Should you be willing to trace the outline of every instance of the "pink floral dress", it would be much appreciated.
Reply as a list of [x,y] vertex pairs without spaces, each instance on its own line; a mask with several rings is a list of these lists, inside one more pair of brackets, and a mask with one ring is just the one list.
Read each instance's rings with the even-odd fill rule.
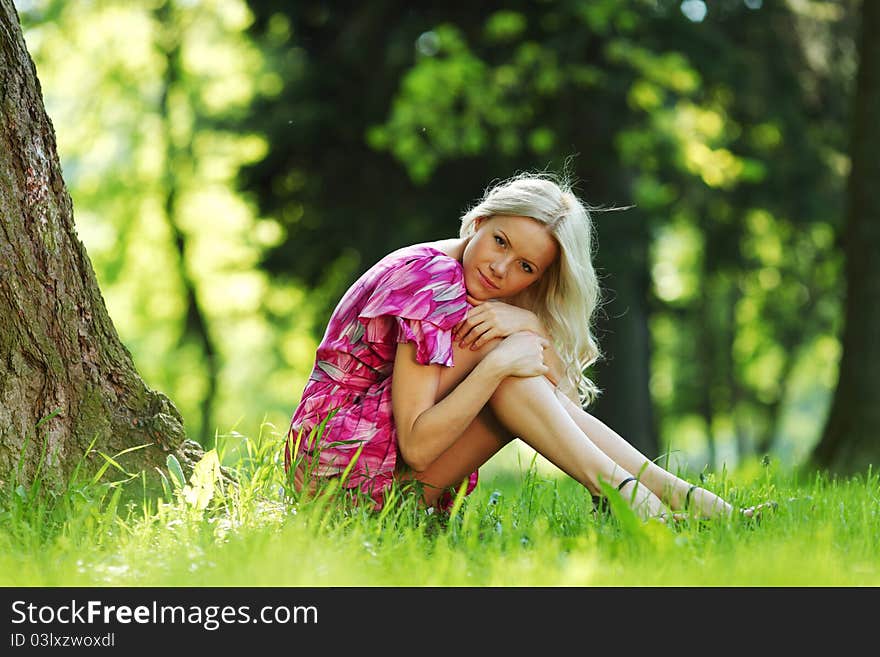
[[[461,263],[433,247],[417,245],[400,249],[386,256],[360,277],[345,294],[334,311],[316,354],[316,362],[291,421],[285,457],[286,468],[291,464],[290,449],[302,429],[299,451],[313,476],[330,477],[342,475],[362,444],[363,448],[342,485],[366,492],[380,509],[384,503],[384,493],[391,484],[399,456],[391,397],[392,369],[398,343],[414,342],[418,363],[453,366],[452,328],[466,316],[468,307]],[[337,411],[327,423],[319,442],[309,433],[333,411]],[[470,474],[467,493],[476,487],[478,472]],[[442,508],[451,505],[452,496],[447,492],[439,503]]]

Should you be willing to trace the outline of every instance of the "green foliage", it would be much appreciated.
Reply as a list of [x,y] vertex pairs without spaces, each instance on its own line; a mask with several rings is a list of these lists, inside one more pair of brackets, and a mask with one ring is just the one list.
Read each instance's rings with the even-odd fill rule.
[[[50,496],[36,481],[19,491],[4,487],[0,494],[0,584],[6,586],[279,586],[557,586],[657,586],[862,586],[879,584],[880,480],[874,471],[848,479],[780,472],[777,463],[754,464],[735,473],[707,476],[701,484],[744,506],[769,499],[777,500],[780,508],[757,521],[740,518],[707,522],[685,521],[667,526],[657,521],[639,522],[615,489],[609,489],[611,514],[594,514],[589,494],[572,480],[540,471],[533,460],[524,470],[486,472],[472,496],[458,495],[450,513],[428,513],[417,504],[416,491],[395,487],[381,511],[373,511],[363,498],[341,495],[335,486],[306,497],[291,486],[279,455],[284,443],[268,424],[257,438],[228,435],[185,485],[202,494],[189,496],[182,485],[162,498],[123,504],[122,487],[93,481],[73,481],[67,490]],[[224,484],[216,474],[219,462],[226,462],[235,475],[235,485]],[[238,458],[230,462],[225,444],[236,443]]]
[[181,466],[177,458],[173,454],[169,454],[166,460],[168,470],[171,476],[171,480],[174,485],[175,490],[182,489],[185,485],[185,477]]
[[499,43],[504,43],[517,38],[526,30],[527,24],[527,18],[523,13],[510,10],[500,10],[492,14],[486,21],[485,28],[485,34],[487,39],[492,42]]
[[[496,11],[475,3],[453,13],[423,11],[406,3],[366,3],[345,10],[328,3],[227,0],[168,4],[168,21],[158,21],[154,5],[115,1],[87,4],[41,0],[20,11],[55,130],[76,219],[116,327],[149,385],[167,393],[181,409],[190,435],[213,435],[213,427],[199,427],[201,404],[210,392],[208,359],[199,343],[186,339],[188,306],[180,271],[189,271],[217,347],[218,383],[214,424],[252,433],[237,422],[266,414],[279,426],[290,416],[331,308],[357,274],[398,245],[454,235],[459,215],[490,181],[524,169],[558,168],[571,154],[589,202],[634,207],[626,212],[596,214],[599,236],[598,267],[610,298],[603,348],[623,331],[617,321],[644,307],[651,338],[651,363],[634,362],[630,369],[649,373],[652,399],[663,440],[695,463],[719,464],[766,450],[796,463],[815,441],[836,371],[842,273],[837,235],[845,175],[848,106],[854,63],[852,3],[766,3],[757,11],[741,3],[714,4],[702,22],[687,20],[676,3],[565,0]],[[181,65],[168,98],[169,124],[163,129],[161,91],[171,70],[161,51],[176,40],[181,44]],[[187,256],[181,268],[163,202],[173,181]],[[624,341],[597,370],[600,379],[635,350]],[[630,398],[630,388],[606,400]]]
[[[616,222],[600,240],[599,262],[619,270],[643,266],[637,252],[646,224],[652,227],[649,267],[653,278],[653,379],[665,385],[652,385],[666,435],[674,435],[687,418],[702,415],[710,465],[716,465],[715,433],[734,437],[737,450],[803,455],[819,434],[821,411],[814,413],[812,429],[787,430],[781,409],[793,391],[812,398],[829,395],[827,360],[816,356],[814,338],[835,335],[841,273],[838,256],[829,242],[819,247],[809,237],[811,232],[829,233],[839,215],[842,178],[822,153],[846,148],[833,132],[821,137],[802,121],[801,108],[810,102],[794,85],[804,65],[794,57],[775,58],[779,25],[790,24],[791,53],[813,45],[794,43],[802,18],[774,7],[766,19],[748,8],[712,15],[705,25],[690,24],[674,12],[639,18],[617,3],[561,3],[533,12],[525,22],[544,29],[513,29],[517,19],[504,13],[487,17],[482,39],[465,36],[465,25],[445,23],[436,28],[437,48],[418,58],[403,76],[385,123],[369,130],[370,145],[392,152],[418,184],[436,184],[442,162],[489,156],[492,149],[514,161],[528,144],[534,155],[560,158],[571,144],[590,143],[590,160],[621,162],[620,175],[582,164],[594,180],[630,178],[624,197],[637,205],[630,219]],[[571,121],[572,111],[607,126],[615,153],[608,154],[599,135],[585,139]],[[584,34],[596,45],[588,66],[581,59]],[[756,52],[766,52],[774,66],[754,72]],[[835,115],[844,93],[829,93]],[[626,299],[619,312],[642,301],[636,296]],[[448,70],[467,70],[471,77],[449,77]],[[500,53],[491,40],[504,36],[505,49]],[[748,35],[750,49],[744,51],[737,42]],[[689,257],[671,259],[670,248]],[[675,321],[675,332],[664,329],[668,320]],[[847,85],[841,76],[828,84]],[[813,386],[802,374],[811,369]],[[804,188],[804,174],[815,182]],[[556,20],[569,11],[571,20]],[[716,430],[715,423],[735,429]]]
[[[252,19],[244,0],[212,0],[205,2],[134,3],[117,0],[84,5],[54,0],[27,3],[20,11],[29,52],[36,63],[46,107],[55,127],[65,181],[73,200],[76,228],[86,246],[111,318],[147,384],[166,393],[184,415],[188,437],[198,440],[214,434],[214,427],[202,427],[202,406],[209,392],[208,359],[203,346],[193,336],[182,272],[191,278],[215,346],[218,371],[214,423],[229,427],[256,408],[280,423],[292,413],[297,389],[310,370],[314,340],[303,290],[268,278],[255,266],[264,251],[283,237],[276,220],[260,216],[232,184],[239,167],[263,156],[267,145],[262,137],[228,128],[229,119],[246,112],[254,95],[272,87],[273,74],[262,69],[262,54],[244,33]],[[174,217],[186,247],[182,263],[168,214],[169,193],[176,199]],[[181,47],[177,70],[163,53],[176,43]],[[162,89],[168,84],[168,122],[163,116]]]
[[[425,184],[444,160],[475,156],[495,147],[507,157],[517,156],[525,144],[535,154],[549,154],[555,142],[554,130],[546,126],[532,126],[540,104],[545,98],[557,96],[567,77],[553,49],[532,41],[515,44],[510,60],[492,68],[469,47],[461,30],[453,24],[441,24],[432,31],[437,41],[436,51],[419,59],[403,78],[388,119],[384,124],[371,126],[367,134],[368,143],[374,148],[391,151],[407,168],[414,182]],[[489,40],[498,38],[499,15],[495,14],[487,20],[486,30]],[[504,33],[507,40],[514,38],[522,30],[510,30]]]

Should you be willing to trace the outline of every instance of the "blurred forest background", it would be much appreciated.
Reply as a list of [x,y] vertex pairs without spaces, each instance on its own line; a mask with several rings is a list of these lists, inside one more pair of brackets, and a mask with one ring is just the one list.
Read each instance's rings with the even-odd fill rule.
[[492,181],[529,169],[572,170],[583,198],[598,207],[630,209],[596,213],[599,269],[606,299],[597,333],[606,358],[592,373],[605,393],[590,410],[652,456],[671,449],[699,471],[767,454],[790,466],[806,460],[822,435],[838,374],[844,281],[841,236],[849,161],[850,116],[857,63],[857,3],[804,0],[628,0],[435,3],[250,0],[15,0],[54,130],[79,234],[87,248],[112,319],[148,385],[166,393],[181,410],[189,436],[210,447],[219,436],[257,435],[264,420],[284,432],[310,369],[327,317],[345,288],[382,255],[405,244],[457,235],[459,217]]

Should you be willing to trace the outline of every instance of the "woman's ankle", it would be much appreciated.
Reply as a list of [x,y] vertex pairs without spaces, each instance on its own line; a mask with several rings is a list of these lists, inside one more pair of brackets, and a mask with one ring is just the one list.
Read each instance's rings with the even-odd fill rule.
[[688,515],[692,517],[712,518],[717,517],[725,517],[729,518],[735,511],[733,506],[716,494],[698,485],[691,485],[686,493],[683,511]]

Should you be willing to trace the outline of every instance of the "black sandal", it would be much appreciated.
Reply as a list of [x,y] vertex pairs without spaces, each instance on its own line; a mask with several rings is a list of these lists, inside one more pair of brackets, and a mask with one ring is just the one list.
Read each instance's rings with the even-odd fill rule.
[[618,491],[622,491],[623,487],[627,484],[633,481],[638,481],[636,477],[631,476],[626,478],[623,481],[618,484],[617,489]]
[[[746,508],[740,508],[739,511],[740,516],[746,519],[752,519],[759,521],[765,509],[774,510],[774,511],[778,508],[778,504],[774,501],[769,501]],[[700,487],[699,485],[691,485],[688,490],[683,508],[683,510],[686,514],[689,508],[691,497],[694,490]],[[745,512],[750,509],[752,510],[752,516],[746,516]]]
[[685,503],[683,507],[683,511],[687,512],[689,508],[691,496],[694,490],[700,486],[698,485],[691,485],[686,495]]
[[[598,495],[592,495],[593,507],[593,513],[610,513],[610,508],[606,498]],[[639,481],[636,477],[631,476],[626,478],[617,485],[617,490],[621,492],[625,485],[633,481]]]

